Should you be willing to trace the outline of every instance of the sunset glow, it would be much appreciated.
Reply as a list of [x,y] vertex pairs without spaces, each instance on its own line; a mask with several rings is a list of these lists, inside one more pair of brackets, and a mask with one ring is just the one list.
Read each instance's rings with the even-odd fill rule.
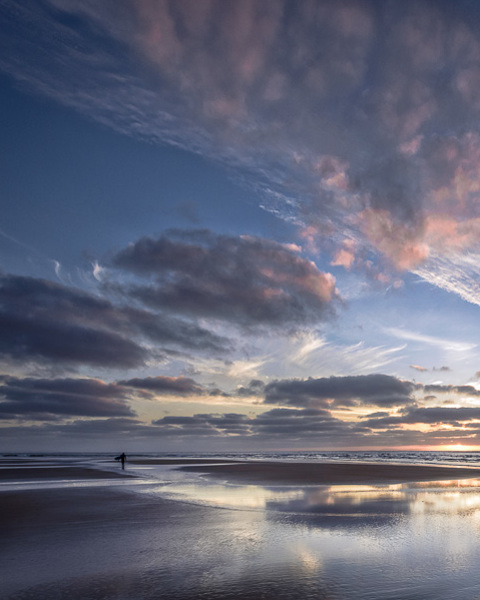
[[473,2],[380,2],[372,0],[167,0],[163,1],[5,0],[0,7],[1,148],[0,401],[3,451],[107,451],[119,447],[145,451],[408,448],[472,452],[480,447],[480,8]]

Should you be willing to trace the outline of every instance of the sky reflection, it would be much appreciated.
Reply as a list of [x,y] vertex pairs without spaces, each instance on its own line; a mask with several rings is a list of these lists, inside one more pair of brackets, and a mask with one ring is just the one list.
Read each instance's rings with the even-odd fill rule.
[[[105,514],[101,512],[102,489],[96,495],[97,520],[92,520],[88,502],[77,503],[79,495],[88,500],[90,490],[79,489],[69,496],[67,489],[34,499],[36,503],[44,500],[48,516],[55,495],[76,501],[71,505],[73,522],[79,524],[77,509],[84,518],[83,527],[55,527],[45,536],[14,537],[7,552],[12,564],[31,564],[27,579],[33,587],[30,597],[79,600],[96,595],[113,600],[142,597],[146,600],[158,599],[159,590],[171,600],[251,600],[261,598],[268,600],[470,600],[480,597],[480,544],[480,480],[455,481],[376,486],[269,486],[224,484],[193,473],[157,466],[140,470],[147,478],[87,482],[109,486]],[[51,487],[52,481],[39,481],[39,488]],[[81,572],[77,572],[79,555],[82,559]],[[52,562],[51,556],[62,557]]]
[[155,493],[181,500],[218,507],[261,510],[295,514],[324,516],[373,517],[381,518],[403,515],[438,514],[459,514],[480,509],[480,479],[369,486],[365,485],[323,486],[308,486],[304,487],[219,484],[203,480],[173,482],[169,485],[149,489]]

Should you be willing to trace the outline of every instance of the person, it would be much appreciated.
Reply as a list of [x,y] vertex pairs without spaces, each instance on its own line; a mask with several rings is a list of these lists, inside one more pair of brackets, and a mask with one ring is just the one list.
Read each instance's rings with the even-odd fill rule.
[[122,466],[122,469],[126,468],[125,467],[126,456],[124,452],[122,452],[122,454],[118,457],[121,462]]

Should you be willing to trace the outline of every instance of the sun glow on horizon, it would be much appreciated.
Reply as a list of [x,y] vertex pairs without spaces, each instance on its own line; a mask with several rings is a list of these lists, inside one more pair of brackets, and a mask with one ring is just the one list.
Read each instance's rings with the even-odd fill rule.
[[[480,451],[480,445],[469,445],[458,443],[457,444],[443,445],[436,448],[441,451],[456,452],[465,452]],[[434,447],[429,449],[434,450]]]

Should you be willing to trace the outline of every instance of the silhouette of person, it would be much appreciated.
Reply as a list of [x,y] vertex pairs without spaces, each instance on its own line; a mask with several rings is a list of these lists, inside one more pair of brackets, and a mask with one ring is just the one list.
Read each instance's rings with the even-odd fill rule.
[[125,453],[121,452],[123,453],[120,456],[121,463],[122,465],[122,469],[126,468],[125,467],[126,456]]

